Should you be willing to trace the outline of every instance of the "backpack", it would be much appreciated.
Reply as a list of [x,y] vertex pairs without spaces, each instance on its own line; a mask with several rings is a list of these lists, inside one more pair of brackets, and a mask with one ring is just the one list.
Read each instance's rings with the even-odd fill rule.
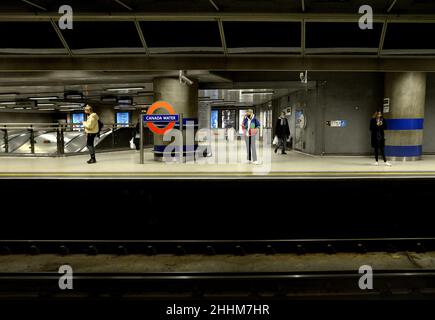
[[104,125],[99,119],[98,121],[98,129],[97,136],[100,137],[100,133],[104,126]]

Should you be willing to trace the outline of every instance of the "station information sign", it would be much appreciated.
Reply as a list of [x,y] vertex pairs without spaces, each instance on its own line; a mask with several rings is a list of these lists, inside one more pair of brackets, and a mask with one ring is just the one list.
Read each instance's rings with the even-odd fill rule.
[[177,114],[146,114],[142,116],[144,117],[143,121],[148,123],[149,122],[156,123],[171,122],[178,121],[179,119],[179,115]]
[[326,125],[332,127],[346,127],[347,125],[347,121],[345,120],[333,120],[329,121],[326,121]]

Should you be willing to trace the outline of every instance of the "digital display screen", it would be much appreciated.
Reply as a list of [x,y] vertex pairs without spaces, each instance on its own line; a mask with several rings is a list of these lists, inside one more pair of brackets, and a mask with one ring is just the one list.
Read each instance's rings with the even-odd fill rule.
[[212,110],[211,113],[211,128],[213,129],[217,129],[218,127],[218,115],[219,111],[217,110]]
[[128,112],[117,112],[116,115],[116,122],[119,124],[129,124],[130,122],[130,113]]
[[85,117],[84,113],[76,113],[72,114],[72,123],[75,124],[79,124],[81,125],[84,120],[85,122]]

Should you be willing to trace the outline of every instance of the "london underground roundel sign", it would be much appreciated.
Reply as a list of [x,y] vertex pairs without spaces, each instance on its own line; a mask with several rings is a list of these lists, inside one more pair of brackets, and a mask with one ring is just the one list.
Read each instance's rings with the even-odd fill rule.
[[[146,122],[149,128],[153,133],[161,135],[165,134],[168,131],[174,128],[175,124],[179,119],[179,115],[175,113],[174,109],[168,102],[164,101],[158,101],[153,103],[144,116],[144,122]],[[154,111],[158,109],[165,109],[169,114],[154,114]],[[168,123],[165,127],[161,128],[157,127],[155,123]]]

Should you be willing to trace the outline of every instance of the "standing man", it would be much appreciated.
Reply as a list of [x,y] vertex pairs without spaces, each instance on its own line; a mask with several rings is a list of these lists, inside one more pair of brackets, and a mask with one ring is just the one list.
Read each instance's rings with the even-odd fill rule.
[[253,110],[249,109],[246,114],[243,120],[242,125],[242,129],[244,134],[247,150],[247,158],[248,162],[252,162],[254,164],[258,164],[257,158],[256,147],[256,136],[260,127],[260,123],[255,117]]
[[93,113],[93,109],[90,105],[86,105],[84,109],[84,111],[87,116],[87,121],[84,121],[83,124],[85,131],[87,139],[87,147],[89,151],[91,158],[86,163],[90,164],[96,163],[94,141],[99,131],[99,119],[98,115],[94,112]]
[[286,154],[285,150],[288,137],[290,136],[290,132],[287,118],[286,117],[286,112],[282,111],[280,116],[277,120],[275,128],[275,135],[279,138],[279,142],[274,151],[276,154],[280,146],[282,147],[282,151],[281,154]]

